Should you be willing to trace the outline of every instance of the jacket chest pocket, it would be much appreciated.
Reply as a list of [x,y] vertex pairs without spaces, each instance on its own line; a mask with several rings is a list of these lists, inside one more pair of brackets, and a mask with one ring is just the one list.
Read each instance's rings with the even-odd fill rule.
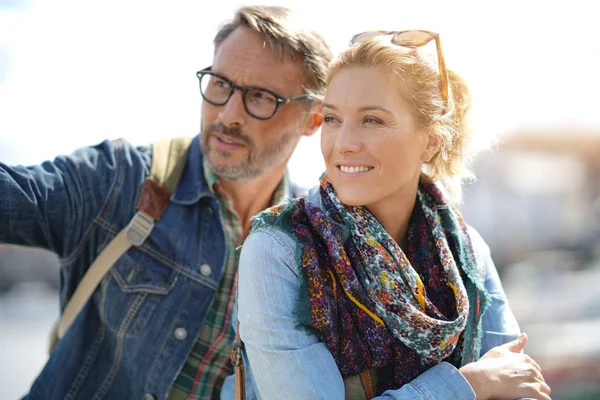
[[138,248],[132,247],[118,260],[102,281],[100,289],[96,291],[95,295],[100,317],[107,327],[115,333],[129,337],[136,337],[148,323],[159,303],[170,291],[177,281],[178,273],[173,269]]

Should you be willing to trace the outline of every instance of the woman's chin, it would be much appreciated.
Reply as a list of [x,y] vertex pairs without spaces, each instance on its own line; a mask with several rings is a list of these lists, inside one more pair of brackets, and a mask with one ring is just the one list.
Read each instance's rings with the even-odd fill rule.
[[342,190],[337,192],[338,197],[343,204],[350,206],[354,206],[358,207],[367,205],[373,202],[369,199],[365,195],[364,191],[357,192],[353,191],[346,191]]

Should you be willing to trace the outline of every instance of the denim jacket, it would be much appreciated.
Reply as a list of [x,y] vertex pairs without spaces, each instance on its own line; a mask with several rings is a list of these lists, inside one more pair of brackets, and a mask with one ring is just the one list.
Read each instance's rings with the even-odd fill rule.
[[[274,227],[262,227],[253,232],[245,241],[240,260],[237,310],[240,326],[240,335],[244,343],[242,354],[246,370],[246,384],[247,400],[290,398],[312,400],[356,399],[363,398],[364,391],[357,376],[343,380],[332,356],[325,344],[314,335],[299,327],[294,315],[299,287],[299,266],[296,261],[296,243],[286,232]],[[492,348],[517,338],[520,332],[517,322],[511,311],[487,245],[481,237],[473,228],[469,227],[469,231],[478,262],[485,277],[485,286],[491,297],[491,304],[482,317],[483,332],[481,354]],[[462,374],[451,364],[443,362],[431,368],[408,384],[396,390],[388,390],[376,399],[429,400],[439,399],[474,400],[474,393]],[[221,391],[221,400],[233,400],[234,381],[231,375],[226,380]],[[321,204],[318,194],[313,189],[308,200],[317,205]]]
[[[46,365],[30,389],[29,399],[164,399],[190,352],[202,326],[222,276],[226,241],[220,217],[220,204],[205,183],[200,145],[198,135],[192,142],[184,173],[167,209],[147,240],[139,247],[133,247],[117,261],[52,353]],[[151,161],[151,147],[136,148],[121,139],[102,143],[33,167],[9,167],[0,163],[0,242],[42,247],[56,252],[61,260],[61,281],[60,306],[64,307],[88,268],[101,251],[132,218],[143,182],[149,173]]]

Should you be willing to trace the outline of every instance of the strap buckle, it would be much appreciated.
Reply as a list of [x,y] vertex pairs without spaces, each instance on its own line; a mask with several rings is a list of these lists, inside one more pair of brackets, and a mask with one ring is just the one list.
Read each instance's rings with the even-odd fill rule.
[[231,361],[233,366],[237,368],[244,364],[242,364],[242,361],[241,348],[236,344],[234,344],[231,351]]
[[140,246],[147,238],[150,234],[154,227],[154,221],[149,215],[142,211],[138,211],[134,216],[128,225],[125,229],[125,234],[129,242],[136,246]]

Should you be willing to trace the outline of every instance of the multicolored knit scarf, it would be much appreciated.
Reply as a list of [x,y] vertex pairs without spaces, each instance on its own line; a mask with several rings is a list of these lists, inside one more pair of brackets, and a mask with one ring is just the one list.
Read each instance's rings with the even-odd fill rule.
[[408,249],[403,251],[374,216],[364,207],[345,206],[340,201],[328,177],[323,174],[320,188],[321,206],[299,198],[265,211],[255,218],[254,229],[264,225],[279,225],[297,241],[298,261],[301,268],[300,302],[297,309],[299,324],[317,334],[327,344],[343,377],[353,376],[373,367],[379,368],[377,393],[398,388],[440,361],[448,361],[458,367],[476,360],[479,354],[481,337],[481,316],[487,307],[488,299],[471,244],[466,225],[459,212],[447,203],[439,189],[425,177],[421,179],[408,233]]

